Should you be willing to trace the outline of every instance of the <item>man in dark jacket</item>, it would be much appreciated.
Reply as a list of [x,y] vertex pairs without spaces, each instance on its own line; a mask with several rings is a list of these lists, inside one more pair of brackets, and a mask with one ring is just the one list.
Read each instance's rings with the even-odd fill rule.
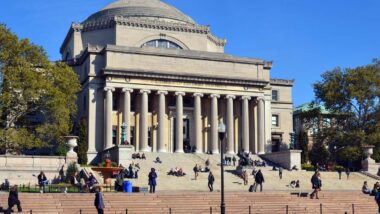
[[41,194],[42,193],[46,192],[45,191],[46,186],[48,181],[46,176],[45,175],[43,171],[41,171],[37,178],[38,180],[38,182]]
[[211,171],[209,172],[208,181],[208,186],[210,190],[211,193],[213,190],[213,184],[215,179]]
[[156,173],[154,168],[151,168],[151,172],[149,173],[148,178],[149,180],[148,181],[150,188],[150,193],[155,193],[155,187],[157,184],[156,180],[157,178],[157,173]]
[[94,205],[97,210],[98,214],[103,214],[104,212],[104,210],[103,210],[105,207],[103,197],[101,193],[101,187],[97,187],[96,190],[95,196]]
[[258,170],[258,171],[255,176],[255,181],[256,183],[254,191],[256,192],[258,184],[259,186],[260,184],[260,192],[262,192],[262,183],[264,182],[264,178],[262,173],[261,170]]
[[6,214],[10,214],[12,211],[13,213],[12,209],[14,205],[17,205],[18,212],[22,212],[21,204],[18,198],[17,185],[14,185],[10,190],[9,196],[8,199],[8,208],[5,212]]
[[320,178],[320,174],[318,170],[317,169],[311,179],[312,187],[315,190],[310,194],[310,198],[313,199],[315,194],[317,200],[318,198],[319,200],[318,193],[321,190],[322,182]]

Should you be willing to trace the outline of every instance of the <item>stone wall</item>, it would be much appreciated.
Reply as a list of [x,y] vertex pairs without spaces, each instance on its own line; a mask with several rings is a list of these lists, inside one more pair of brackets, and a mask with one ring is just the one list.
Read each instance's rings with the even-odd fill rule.
[[18,156],[0,155],[0,183],[3,183],[5,179],[8,179],[11,185],[16,184],[37,184],[37,177],[40,171],[44,171],[50,183],[51,182],[58,178],[58,173],[63,165],[66,172],[66,166],[73,162],[78,161],[74,158],[70,158],[63,156]]
[[259,156],[263,158],[263,159],[268,160],[272,162],[281,166],[286,169],[290,169],[294,166],[295,166],[299,169],[301,169],[301,150],[286,150],[288,151],[284,151],[269,153],[262,155]]

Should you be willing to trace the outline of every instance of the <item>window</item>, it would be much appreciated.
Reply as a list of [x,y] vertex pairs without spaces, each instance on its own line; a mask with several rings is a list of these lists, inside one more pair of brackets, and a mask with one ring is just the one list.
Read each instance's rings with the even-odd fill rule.
[[179,45],[173,42],[167,40],[160,39],[156,40],[148,41],[140,47],[151,47],[160,48],[177,49],[182,49]]
[[135,128],[136,127],[132,126],[130,128],[130,145],[135,145],[135,137],[134,139],[135,133]]
[[272,90],[272,101],[278,101],[278,90]]
[[148,127],[148,146],[151,147],[152,147],[152,136],[153,132],[151,127]]
[[272,126],[278,127],[279,125],[279,116],[277,115],[272,115]]
[[112,129],[112,144],[115,145],[116,145],[117,141],[117,126],[113,126]]

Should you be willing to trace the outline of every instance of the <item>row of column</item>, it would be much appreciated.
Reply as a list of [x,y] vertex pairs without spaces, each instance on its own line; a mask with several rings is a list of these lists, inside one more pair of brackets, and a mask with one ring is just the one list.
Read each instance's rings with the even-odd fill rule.
[[[148,94],[152,91],[148,90],[140,90],[141,98],[140,123],[139,121],[140,151],[146,152],[150,151],[148,144]],[[210,149],[214,154],[219,153],[218,124],[218,104],[219,94],[210,94],[211,104],[210,139]],[[158,121],[157,152],[167,152],[164,141],[165,129],[165,111],[166,107],[165,96],[169,93],[166,91],[158,91],[157,94],[159,96],[158,117]],[[234,117],[233,100],[237,97],[233,95],[226,95],[227,103],[226,123],[227,127],[226,132],[227,149],[226,154],[234,154]],[[183,100],[184,92],[176,92],[176,138],[175,143],[176,153],[183,153],[183,120],[177,118],[183,118]],[[202,93],[194,93],[194,124],[196,153],[203,153],[202,148],[201,102]],[[106,141],[105,148],[112,148],[112,93],[115,89],[111,87],[105,87],[106,97],[105,128],[105,137]],[[242,96],[242,148],[244,152],[249,152],[249,100],[252,98],[248,96]],[[265,146],[265,138],[264,117],[265,119],[264,101],[260,96],[258,102],[258,153],[263,155]],[[131,98],[132,89],[123,88],[124,105],[123,106],[123,123],[127,124],[126,129],[126,140],[130,142],[130,120]]]

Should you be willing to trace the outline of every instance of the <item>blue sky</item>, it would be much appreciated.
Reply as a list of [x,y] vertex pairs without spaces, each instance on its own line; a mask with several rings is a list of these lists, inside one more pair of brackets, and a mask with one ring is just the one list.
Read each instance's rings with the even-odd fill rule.
[[[320,79],[320,74],[335,67],[354,67],[370,63],[373,58],[380,58],[380,0],[320,0],[316,1],[306,0],[164,0],[191,17],[198,23],[204,25],[210,25],[213,33],[218,36],[229,40],[224,52],[234,55],[247,57],[260,58],[274,62],[271,78],[295,79],[293,98],[295,106],[311,101],[314,97],[312,84]],[[80,22],[113,0],[18,0],[2,0],[0,4],[0,22],[4,23],[14,32],[22,38],[29,38],[33,43],[43,46],[51,60],[59,59],[59,48],[72,22]]]

